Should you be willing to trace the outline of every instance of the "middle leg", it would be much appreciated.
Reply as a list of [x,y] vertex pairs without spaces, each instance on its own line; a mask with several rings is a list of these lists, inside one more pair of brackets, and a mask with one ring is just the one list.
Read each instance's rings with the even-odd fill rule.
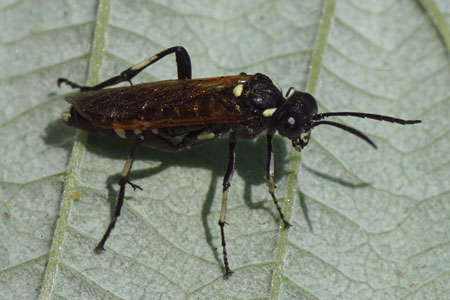
[[100,242],[98,244],[95,249],[96,252],[100,252],[105,250],[104,246],[111,232],[115,226],[117,220],[120,215],[124,200],[125,194],[125,188],[128,183],[135,189],[142,189],[137,185],[131,183],[129,179],[130,173],[135,156],[137,146],[143,142],[145,138],[141,135],[138,135],[131,149],[125,164],[123,168],[119,183],[120,188],[117,202],[114,215],[110,222],[110,223]]

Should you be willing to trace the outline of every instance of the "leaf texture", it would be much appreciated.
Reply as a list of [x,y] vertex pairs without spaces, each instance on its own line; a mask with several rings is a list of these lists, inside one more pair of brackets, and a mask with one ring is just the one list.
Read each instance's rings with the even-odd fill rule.
[[[256,1],[172,1],[168,0],[32,1],[7,1],[0,5],[0,180],[0,299],[444,299],[449,293],[450,269],[449,124],[450,104],[449,23],[450,7],[446,1]],[[181,154],[168,154],[141,147],[130,177],[145,190],[128,190],[122,213],[102,255],[92,252],[107,226],[117,197],[117,182],[131,143],[92,135],[66,127],[59,118],[67,104],[62,100],[72,90],[56,88],[56,79],[63,76],[80,83],[95,84],[164,49],[176,45],[185,46],[191,55],[194,77],[202,77],[261,72],[276,80],[285,91],[291,86],[314,93],[321,111],[361,111],[424,121],[412,127],[346,117],[336,120],[366,132],[379,148],[375,150],[353,136],[332,127],[315,127],[311,142],[301,155],[292,151],[289,142],[275,138],[277,194],[294,227],[283,231],[264,181],[265,137],[238,144],[236,170],[229,197],[226,232],[230,264],[235,273],[228,280],[223,279],[220,233],[217,225],[223,177],[227,160],[227,138]],[[176,78],[175,59],[170,56],[137,76],[136,82]]]

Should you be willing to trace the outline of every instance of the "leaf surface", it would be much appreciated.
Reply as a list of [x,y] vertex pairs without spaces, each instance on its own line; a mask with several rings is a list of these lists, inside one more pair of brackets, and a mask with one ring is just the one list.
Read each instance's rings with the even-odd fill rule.
[[[449,146],[450,80],[448,21],[450,9],[446,1],[238,1],[49,1],[4,2],[0,9],[0,61],[0,289],[0,299],[339,299],[440,299],[449,293],[449,177]],[[310,144],[299,156],[282,137],[275,138],[277,194],[294,227],[283,231],[263,179],[266,151],[264,137],[238,145],[235,175],[229,197],[226,232],[230,264],[235,274],[224,281],[218,220],[223,175],[227,160],[227,138],[181,154],[162,153],[141,146],[131,177],[144,191],[128,189],[123,211],[102,255],[92,252],[107,226],[117,197],[117,182],[131,143],[78,132],[62,123],[59,116],[68,105],[62,99],[72,90],[56,88],[56,78],[64,76],[76,82],[92,84],[107,79],[139,61],[175,44],[185,46],[191,55],[194,77],[261,72],[276,80],[285,91],[291,86],[314,93],[321,111],[359,111],[423,120],[421,125],[407,126],[342,117],[336,121],[359,128],[379,146],[377,151],[355,137],[334,127],[315,127]],[[160,80],[176,77],[175,59],[170,56],[142,73],[133,82]]]

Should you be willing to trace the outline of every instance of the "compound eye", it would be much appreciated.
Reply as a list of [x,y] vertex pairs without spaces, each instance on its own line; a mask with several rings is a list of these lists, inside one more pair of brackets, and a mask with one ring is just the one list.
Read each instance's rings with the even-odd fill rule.
[[301,121],[299,117],[295,114],[293,114],[289,112],[285,112],[280,116],[278,116],[277,129],[281,135],[289,138],[290,139],[294,139],[300,135],[303,130],[303,126]]

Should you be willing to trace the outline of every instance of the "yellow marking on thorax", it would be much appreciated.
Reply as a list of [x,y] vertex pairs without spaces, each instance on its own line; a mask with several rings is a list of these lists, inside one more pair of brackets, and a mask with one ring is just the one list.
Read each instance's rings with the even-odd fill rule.
[[125,130],[118,128],[113,128],[113,129],[117,135],[121,138],[127,139],[126,138],[126,134]]
[[281,88],[277,83],[276,81],[275,83],[275,81],[271,79],[272,80],[272,84],[281,92]]
[[268,108],[270,109],[265,109],[263,112],[263,116],[266,117],[270,117],[276,112],[277,108]]
[[243,91],[243,84],[239,84],[235,86],[233,90],[233,94],[236,98],[240,97]]
[[207,140],[215,138],[215,136],[214,132],[213,132],[206,130],[197,135],[197,139],[200,140]]
[[66,123],[67,123],[71,116],[71,115],[70,111],[71,107],[68,107],[67,109],[63,111],[62,116],[63,121]]

